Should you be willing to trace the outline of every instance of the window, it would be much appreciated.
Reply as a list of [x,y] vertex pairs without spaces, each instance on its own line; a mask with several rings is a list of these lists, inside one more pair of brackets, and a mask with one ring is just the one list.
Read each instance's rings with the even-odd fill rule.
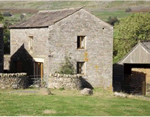
[[77,49],[85,49],[85,36],[77,36]]
[[77,73],[80,74],[85,74],[85,62],[77,62]]
[[33,49],[33,36],[29,36],[29,51],[32,51]]

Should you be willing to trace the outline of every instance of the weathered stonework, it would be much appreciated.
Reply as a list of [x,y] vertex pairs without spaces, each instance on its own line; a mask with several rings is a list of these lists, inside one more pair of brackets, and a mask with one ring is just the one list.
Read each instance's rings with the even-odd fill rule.
[[75,75],[61,74],[53,74],[49,76],[48,87],[48,88],[52,88],[55,89],[53,88],[60,89],[78,89],[78,90],[82,88],[82,84],[80,76]]
[[3,57],[4,53],[3,48],[4,48],[3,35],[3,26],[4,25],[0,24],[0,73],[4,72],[3,71]]
[[[34,61],[37,62],[33,59],[35,58],[39,58],[44,60],[44,73],[46,77],[46,74],[49,74],[48,60],[48,56],[49,52],[48,47],[49,43],[48,42],[48,29],[46,28],[41,28],[37,29],[33,28],[35,29],[12,29],[10,30],[11,42],[11,56],[15,55],[16,54],[18,49],[22,46],[23,46],[23,47],[27,52],[30,56],[30,60],[31,58],[34,63]],[[33,36],[33,50],[32,54],[30,51],[29,44],[29,36]],[[19,58],[22,56],[16,56]],[[26,59],[28,59],[27,57]]]
[[9,70],[10,65],[9,67],[10,64],[10,57],[12,56],[8,55],[4,55],[4,70],[10,71]]
[[[15,62],[19,60],[22,55],[15,56],[18,51],[20,47],[23,47],[29,55],[32,62],[36,62],[34,58],[38,58],[43,59],[44,73],[44,81],[48,82],[49,73],[54,73],[60,70],[60,65],[64,62],[64,58],[66,55],[70,57],[76,71],[77,71],[77,62],[85,62],[85,72],[84,77],[92,86],[97,87],[101,86],[105,88],[111,87],[112,83],[112,63],[113,41],[113,27],[99,19],[85,10],[80,8],[79,10],[75,11],[68,15],[59,20],[52,23],[46,27],[37,28],[33,27],[27,28],[29,22],[23,23],[23,26],[25,23],[25,27],[21,28],[22,24],[17,27],[10,29],[11,39],[11,56],[12,56],[11,60]],[[77,49],[77,36],[85,36],[85,45],[86,45],[85,49]],[[33,49],[31,53],[29,45],[29,37],[33,35]],[[34,66],[29,64],[27,67],[32,70]],[[34,27],[36,24],[40,25],[41,23],[36,20]],[[57,16],[60,12],[56,13],[56,19],[59,19],[59,16]],[[25,62],[28,58],[23,57]],[[65,11],[64,14],[70,12],[69,9],[66,13]],[[44,22],[42,26],[47,23]],[[30,73],[32,75],[34,71]],[[53,21],[48,21],[51,22]]]
[[[112,84],[112,61],[113,33],[113,27],[104,22],[82,9],[82,10],[79,11],[69,16],[49,27],[50,31],[49,32],[49,49],[51,57],[49,59],[49,69],[51,73],[55,73],[54,72],[59,70],[60,68],[61,63],[63,63],[65,55],[67,55],[72,58],[71,59],[73,63],[75,68],[76,68],[77,61],[85,61],[86,67],[85,75],[87,80],[92,86],[97,87],[102,86],[105,88],[110,87]],[[86,38],[86,49],[77,49],[77,36],[81,36],[79,35],[84,35]]]
[[27,78],[26,73],[10,73],[8,74],[4,73],[6,74],[1,73],[0,76],[0,89],[1,89],[16,88],[14,89],[27,88],[28,86],[28,76]]

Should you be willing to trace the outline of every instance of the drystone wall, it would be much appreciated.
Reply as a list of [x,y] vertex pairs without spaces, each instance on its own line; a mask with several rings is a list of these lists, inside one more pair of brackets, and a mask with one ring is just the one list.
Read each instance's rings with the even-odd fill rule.
[[53,73],[55,74],[50,74],[48,84],[48,88],[52,88],[55,89],[53,88],[60,89],[75,89],[80,90],[82,87],[82,79],[81,81],[82,77],[83,76],[77,75],[73,75],[63,74]]
[[0,76],[0,89],[6,89],[10,88],[14,89],[27,88],[28,86],[28,78],[26,73],[1,73]]

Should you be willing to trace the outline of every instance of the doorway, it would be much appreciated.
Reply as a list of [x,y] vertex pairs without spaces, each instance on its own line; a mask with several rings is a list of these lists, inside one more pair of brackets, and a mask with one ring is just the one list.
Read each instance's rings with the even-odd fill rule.
[[150,82],[150,64],[124,64],[124,84],[123,82],[124,88],[125,90],[130,93],[137,94],[145,95],[149,93],[150,91],[150,84],[149,86]]
[[34,77],[36,78],[40,78],[41,82],[43,79],[43,63],[41,62],[35,62],[35,66],[34,64],[35,69],[34,72],[35,70]]

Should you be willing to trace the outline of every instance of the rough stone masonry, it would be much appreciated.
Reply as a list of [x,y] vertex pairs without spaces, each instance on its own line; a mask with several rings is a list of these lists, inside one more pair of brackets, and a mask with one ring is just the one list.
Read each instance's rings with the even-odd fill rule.
[[[59,71],[62,64],[65,60],[65,56],[71,57],[71,61],[75,69],[76,74],[78,70],[77,64],[82,62],[84,65],[84,71],[83,75],[84,79],[88,82],[94,87],[98,87],[103,86],[101,87],[107,88],[112,86],[112,67],[113,37],[113,27],[110,25],[104,22],[87,11],[81,8],[79,9],[67,9],[63,10],[45,11],[39,12],[25,22],[21,23],[10,28],[11,48],[11,56],[17,55],[16,54],[22,45],[28,53],[32,59],[38,58],[38,60],[42,60],[43,64],[43,68],[44,76],[45,81],[49,81],[48,77],[50,73],[54,73]],[[84,37],[84,48],[78,48],[78,37]],[[33,37],[33,41],[32,52],[30,50],[29,45],[30,37]],[[18,60],[20,56],[15,60]],[[37,62],[39,61],[34,61]]]

